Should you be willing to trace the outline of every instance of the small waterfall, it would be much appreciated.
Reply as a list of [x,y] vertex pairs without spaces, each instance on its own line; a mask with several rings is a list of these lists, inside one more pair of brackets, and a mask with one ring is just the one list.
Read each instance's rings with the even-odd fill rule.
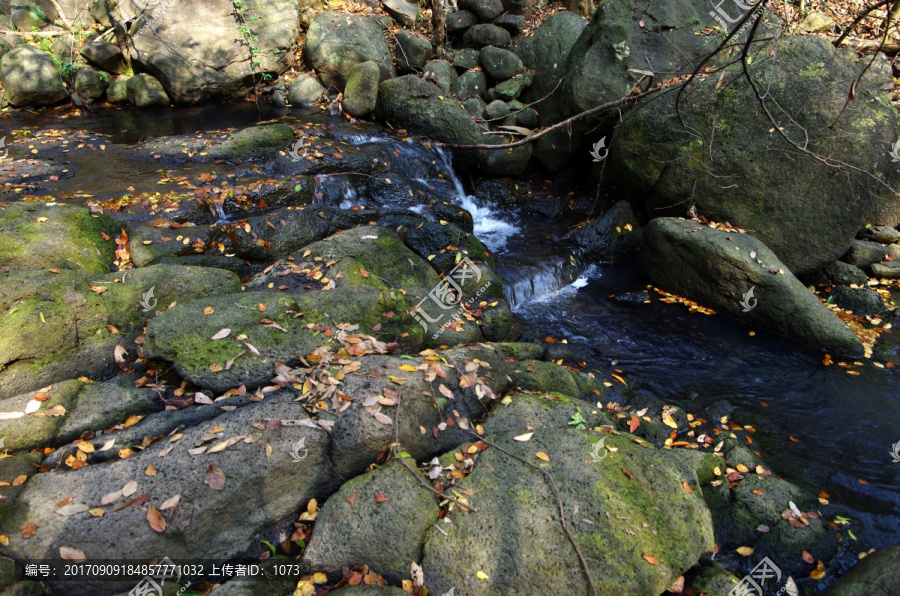
[[319,174],[314,177],[315,182],[314,195],[314,203],[329,206],[338,206],[342,209],[350,209],[364,204],[358,200],[358,194],[354,185],[348,176],[341,175]]

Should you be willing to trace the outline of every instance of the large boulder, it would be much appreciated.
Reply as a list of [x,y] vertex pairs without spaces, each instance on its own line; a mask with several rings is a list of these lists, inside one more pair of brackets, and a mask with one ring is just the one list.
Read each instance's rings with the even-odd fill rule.
[[246,0],[240,9],[230,0],[211,0],[170,5],[163,3],[143,3],[146,7],[135,20],[134,30],[129,37],[129,48],[133,64],[142,71],[154,75],[161,83],[175,104],[193,104],[240,97],[260,83],[263,75],[276,77],[292,66],[295,47],[300,34],[299,8],[296,0]]
[[146,73],[142,73],[129,78],[126,83],[126,89],[128,100],[134,105],[139,108],[144,108],[167,107],[170,103],[170,99],[160,81],[151,75]]
[[325,86],[334,86],[341,90],[345,87],[351,69],[358,63],[372,61],[379,65],[382,81],[394,77],[394,71],[391,51],[378,22],[364,16],[328,11],[317,15],[307,33],[304,48],[304,59],[315,71]]
[[375,62],[367,61],[356,65],[351,69],[345,89],[343,107],[351,116],[360,117],[367,115],[375,109],[380,78],[379,66]]
[[81,56],[85,58],[91,65],[99,69],[110,73],[119,74],[123,73],[125,69],[125,62],[124,57],[119,47],[112,42],[100,41],[95,40],[84,44],[80,52]]
[[[537,429],[526,443],[512,439],[526,429],[521,427],[493,438],[494,443],[520,460],[490,446],[480,453],[473,473],[455,482],[453,494],[465,496],[478,512],[457,512],[452,522],[428,529],[423,564],[428,589],[438,595],[454,588],[465,595],[513,594],[589,593],[588,582],[576,552],[560,524],[558,499],[566,506],[566,520],[600,594],[661,594],[713,544],[713,526],[694,472],[665,451],[640,447],[626,436],[604,435],[590,431],[554,428]],[[603,441],[615,451],[592,463],[596,442]],[[548,473],[561,495],[557,496],[544,476],[535,466]]]
[[862,344],[855,334],[791,273],[772,251],[755,237],[735,231],[728,232],[708,227],[697,222],[674,218],[656,218],[644,228],[644,242],[639,257],[641,267],[655,285],[748,323],[758,325],[807,344],[841,356],[853,357],[863,355]]
[[584,257],[590,261],[615,262],[631,256],[640,247],[643,237],[641,229],[627,201],[619,201],[613,205],[602,215],[577,232],[575,240],[584,250]]
[[[751,230],[798,276],[823,268],[844,254],[874,204],[896,201],[892,188],[900,184],[900,175],[887,152],[900,134],[900,119],[888,101],[863,77],[856,89],[857,101],[847,101],[847,91],[859,77],[857,69],[825,39],[808,36],[780,38],[755,52],[749,71],[757,87],[764,81],[767,99],[764,110],[738,64],[728,68],[721,86],[717,77],[695,82],[685,93],[676,114],[674,93],[649,101],[633,113],[617,130],[608,162],[635,194],[644,197],[647,212],[663,215],[684,215],[691,202],[707,218]],[[833,124],[842,134],[831,134]]]
[[0,273],[0,312],[6,313],[0,320],[0,400],[63,380],[81,377],[102,378],[112,376],[119,368],[116,355],[118,345],[124,348],[123,363],[133,359],[136,349],[133,342],[156,307],[222,292],[238,292],[240,285],[236,275],[219,269],[165,265],[158,265],[132,271],[102,275],[68,270],[16,269]]
[[0,78],[3,84],[6,98],[12,106],[39,106],[56,104],[68,98],[68,93],[63,85],[60,73],[51,55],[47,53],[30,46],[20,46],[4,55],[0,61]]
[[890,587],[894,583],[897,573],[900,569],[900,545],[893,545],[881,549],[867,556],[848,572],[831,585],[826,592],[826,596],[890,596],[893,591]]

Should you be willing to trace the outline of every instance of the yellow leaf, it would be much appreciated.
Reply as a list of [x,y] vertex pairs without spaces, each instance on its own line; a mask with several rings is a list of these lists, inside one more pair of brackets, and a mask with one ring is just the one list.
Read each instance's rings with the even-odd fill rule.
[[73,444],[79,449],[85,453],[93,453],[95,450],[93,444],[83,440],[76,440]]
[[156,476],[157,472],[155,468],[152,464],[149,464],[145,470],[145,475],[148,476]]
[[101,508],[93,508],[88,511],[90,515],[94,516],[95,517],[103,517],[106,513],[105,509]]
[[736,549],[736,552],[743,556],[749,556],[753,554],[754,552],[754,548],[746,546],[741,546]]
[[218,372],[222,371],[222,366],[218,364],[213,364],[209,366],[209,370],[212,372]]
[[208,306],[204,308],[203,313],[205,315],[210,315],[214,313],[215,309],[212,307]]
[[418,369],[410,365],[404,364],[399,367],[399,370],[414,372]]
[[550,460],[549,456],[546,453],[542,452],[538,452],[534,455],[538,458],[544,461],[549,462]]
[[677,429],[678,425],[672,417],[668,412],[664,411],[662,414],[662,419],[665,425]]
[[485,581],[489,579],[488,575],[482,571],[478,571],[476,574],[477,577],[483,581]]

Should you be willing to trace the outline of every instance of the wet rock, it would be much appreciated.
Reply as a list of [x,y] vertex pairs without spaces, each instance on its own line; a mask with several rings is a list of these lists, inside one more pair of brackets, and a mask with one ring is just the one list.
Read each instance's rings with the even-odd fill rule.
[[[749,235],[712,229],[695,222],[672,218],[656,218],[644,228],[644,242],[639,257],[641,267],[655,285],[752,324],[756,324],[831,353],[854,357],[862,354],[862,345],[853,332],[812,294],[762,242]],[[742,303],[752,287],[755,297],[746,304],[754,307],[747,313]]]
[[[525,171],[532,156],[532,144],[528,143],[517,147],[494,150],[481,150],[479,156],[479,169],[488,174],[498,176],[519,176]],[[519,139],[515,137],[492,136],[486,137],[485,142],[492,144],[508,143]]]
[[395,52],[400,70],[404,72],[408,72],[414,69],[421,69],[431,57],[433,50],[430,42],[407,31],[401,31],[397,36],[397,48]]
[[[770,91],[784,109],[801,117],[784,133],[790,137],[802,130],[824,130],[839,115],[854,140],[850,145],[827,135],[811,137],[810,145],[817,154],[840,154],[842,160],[865,172],[884,171],[884,179],[861,174],[859,179],[833,179],[827,166],[810,156],[790,161],[777,157],[782,150],[792,151],[794,147],[783,138],[768,132],[772,127],[751,86],[737,83],[716,89],[717,81],[710,80],[694,87],[690,107],[679,112],[693,134],[682,128],[671,98],[650,102],[618,129],[606,163],[637,196],[645,196],[644,207],[648,213],[683,216],[692,197],[699,213],[712,220],[751,230],[797,275],[806,275],[824,267],[844,254],[874,205],[895,202],[883,185],[900,182],[900,172],[891,167],[889,153],[873,148],[892,145],[900,134],[900,119],[882,100],[857,103],[846,113],[847,98],[842,86],[860,78],[856,66],[847,61],[829,42],[817,36],[784,36],[773,46],[755,50],[750,71],[766,72],[771,79]],[[714,127],[717,133],[714,145],[696,145],[698,133],[707,139]],[[863,85],[872,98],[881,97],[881,92],[863,80]],[[742,74],[740,65],[726,68],[726,77]],[[606,80],[596,71],[584,74],[599,82]],[[702,164],[695,159],[698,150],[709,157]],[[631,58],[643,60],[643,53],[633,48]],[[721,175],[728,175],[732,184],[721,185]],[[605,101],[592,94],[586,104]],[[781,58],[772,63],[772,50]],[[763,186],[756,182],[762,179],[772,182]],[[696,45],[703,37],[691,35]],[[676,126],[683,132],[671,133]],[[677,42],[672,48],[683,49]]]
[[[693,472],[662,450],[641,448],[624,437],[574,429],[537,429],[529,442],[513,441],[513,431],[492,438],[503,449],[544,469],[553,479],[563,502],[582,511],[569,523],[600,593],[661,593],[713,545],[713,529],[709,513],[699,494],[699,485]],[[475,491],[469,500],[478,511],[457,515],[453,523],[428,530],[423,563],[428,589],[437,594],[452,589],[475,595],[518,592],[579,594],[589,586],[571,544],[559,524],[557,498],[541,473],[499,450],[489,447],[480,454],[474,472],[456,482],[455,489]],[[592,464],[591,455],[599,439],[619,450]],[[658,565],[645,564],[641,553],[655,554]],[[502,546],[517,543],[542,547],[511,550]],[[539,450],[545,452],[551,462],[546,465],[533,455]],[[682,483],[694,486],[693,494],[684,490]],[[477,579],[475,570],[487,575],[488,580]],[[610,520],[604,519],[603,510],[611,514]],[[452,553],[467,552],[465,559]]]
[[46,206],[42,203],[16,202],[0,209],[0,272],[22,269],[49,269],[53,268],[79,270],[99,275],[109,272],[112,264],[115,245],[114,241],[104,239],[103,234],[114,236],[119,232],[120,224],[106,215],[95,216],[86,208],[67,205]]
[[719,563],[712,561],[704,560],[702,565],[699,569],[689,572],[687,585],[691,587],[694,593],[706,594],[709,596],[727,596],[731,590],[733,590],[740,580],[734,574],[722,567]]
[[93,41],[84,44],[80,52],[81,56],[93,66],[104,71],[115,74],[122,74],[125,69],[125,60],[121,51],[117,45],[113,43],[104,41]]
[[[236,26],[236,9],[230,0],[206,0],[174,10],[160,3],[143,11],[144,22],[129,33],[128,41],[131,58],[137,69],[155,76],[163,85],[176,104],[195,104],[243,96],[255,87],[264,73],[276,78],[292,66],[295,46],[300,35],[299,7],[295,0],[273,0],[253,6],[250,34],[244,36]],[[187,47],[194,56],[204,56],[201,60],[183,58]],[[248,51],[249,35],[256,52]],[[121,2],[117,10],[123,10]]]
[[129,101],[134,105],[139,108],[167,107],[170,103],[169,97],[160,82],[152,76],[145,73],[141,73],[129,78],[126,84],[127,93]]
[[487,79],[484,71],[471,69],[467,71],[459,76],[452,87],[452,92],[460,101],[471,97],[483,95],[487,89]]
[[584,257],[591,261],[616,262],[632,256],[642,244],[643,236],[639,223],[627,201],[619,201],[612,206],[600,217],[596,219],[580,230],[575,237],[576,242],[585,250]]
[[460,0],[459,4],[460,8],[469,10],[475,14],[481,21],[491,21],[500,15],[503,11],[503,6],[501,0]]
[[430,77],[445,93],[449,93],[458,76],[456,71],[451,64],[443,60],[433,60],[425,63],[425,69],[426,77]]
[[841,258],[841,260],[852,265],[860,268],[864,268],[884,260],[888,253],[887,247],[879,243],[865,240],[851,240],[849,249]]
[[6,98],[12,106],[23,106],[30,105],[39,106],[56,104],[68,98],[68,94],[64,86],[58,69],[51,55],[30,46],[20,46],[4,55],[0,61],[0,78],[3,84]]
[[405,0],[383,0],[382,4],[384,8],[396,22],[406,27],[414,27],[419,9],[416,5]]
[[480,51],[470,48],[455,51],[452,63],[454,67],[463,71],[469,70],[479,65],[480,55]]
[[892,590],[888,587],[894,584],[897,571],[900,567],[900,545],[893,545],[878,550],[867,556],[848,572],[839,578],[826,590],[826,596],[890,596]]
[[859,316],[876,315],[884,313],[887,309],[881,297],[874,291],[865,287],[861,288],[852,288],[845,286],[835,286],[832,290],[831,294],[834,298],[834,303],[843,309],[848,310]]
[[350,115],[356,117],[362,117],[372,112],[376,108],[380,71],[379,66],[374,62],[370,61],[355,65],[350,71],[345,89],[343,107]]
[[524,68],[523,64],[517,55],[510,51],[492,46],[484,46],[480,52],[480,63],[488,75],[496,81],[503,81],[523,72]]
[[511,49],[520,57],[525,66],[535,71],[533,84],[524,94],[523,99],[525,103],[539,102],[533,105],[537,110],[541,125],[557,123],[568,115],[565,107],[564,87],[558,83],[564,78],[569,54],[588,22],[582,17],[570,12],[562,12],[552,16],[542,23],[533,36],[516,38]]
[[[246,555],[257,556],[260,539],[274,540],[278,532],[287,530],[310,499],[324,500],[338,485],[327,456],[328,435],[320,430],[299,426],[284,426],[277,430],[260,430],[252,426],[270,420],[308,420],[305,410],[282,392],[268,394],[263,401],[223,413],[215,419],[184,431],[184,436],[178,442],[161,441],[127,459],[122,459],[64,474],[44,474],[33,477],[23,486],[24,490],[8,505],[12,509],[0,521],[4,534],[11,535],[7,553],[16,558],[58,559],[60,545],[83,549],[88,559],[155,558],[164,552],[171,558],[230,559]],[[67,516],[59,515],[57,502],[71,496],[73,504],[100,507],[103,496],[119,490],[133,480],[137,485],[136,490],[106,506],[107,515],[97,518],[84,511]],[[225,429],[221,440],[246,436],[219,452],[193,456],[188,453],[215,425]],[[89,579],[82,583],[67,583],[53,587],[73,596],[129,589],[135,584],[93,583]],[[149,506],[157,508],[176,495],[181,495],[178,505],[164,512],[167,527],[161,533],[153,530],[147,520]],[[147,494],[144,507],[128,507],[112,514],[109,508]],[[28,520],[37,524],[41,530],[26,540],[19,532]],[[304,439],[303,460],[297,462],[292,454],[299,439]],[[214,483],[214,465],[224,476],[224,483],[219,490]],[[154,477],[143,473],[150,463],[158,470]],[[83,537],[104,535],[102,542]],[[166,457],[159,454],[169,448]]]
[[325,94],[326,90],[315,78],[310,75],[304,74],[297,77],[291,82],[288,101],[291,105],[306,106],[314,104]]
[[[294,142],[293,130],[287,124],[266,124],[233,131],[225,138],[218,137],[216,142],[207,147],[202,140],[196,141],[193,145],[184,143],[185,137],[164,137],[146,142],[140,150],[140,155],[158,155],[165,159],[177,161],[211,162],[217,160],[245,160],[260,159],[273,156],[280,150],[288,150]],[[188,159],[185,149],[194,149],[193,155]]]
[[304,59],[315,71],[325,86],[334,86],[343,91],[351,69],[358,63],[374,60],[379,66],[382,82],[394,76],[391,52],[380,25],[371,19],[364,16],[328,11],[317,15],[307,33],[304,49]]
[[[233,274],[215,269],[159,265],[130,271],[124,281],[121,274],[100,275],[64,270],[58,274],[36,269],[17,269],[0,274],[0,283],[5,290],[0,296],[0,309],[11,312],[0,320],[0,400],[63,380],[81,377],[107,378],[119,370],[114,357],[115,346],[120,345],[127,350],[126,362],[134,358],[135,350],[133,341],[157,305],[166,305],[174,301],[190,300],[222,292],[237,292],[240,280]],[[108,326],[114,327],[118,333],[112,333]]]
[[[421,560],[423,534],[436,521],[440,512],[435,496],[421,485],[429,480],[411,463],[411,469],[405,469],[404,461],[395,461],[388,465],[350,480],[322,506],[314,533],[300,562],[311,571],[322,571],[334,576],[340,576],[341,567],[364,564],[394,584],[409,576],[410,562]],[[420,475],[422,483],[418,481],[414,475]]]
[[457,32],[464,31],[478,23],[478,16],[467,10],[460,10],[449,13],[446,18],[446,25],[448,33],[452,34]]
[[75,77],[74,87],[79,96],[88,103],[92,103],[97,100],[103,97],[109,84],[108,76],[104,72],[102,76],[90,67],[84,67],[79,69]]
[[511,39],[509,32],[502,28],[491,24],[479,24],[473,26],[466,31],[463,37],[463,42],[465,47],[479,50],[486,46],[495,46],[500,48],[504,48],[508,47]]
[[861,240],[866,240],[883,244],[892,244],[900,241],[900,231],[893,227],[887,226],[866,226],[857,234],[857,238]]

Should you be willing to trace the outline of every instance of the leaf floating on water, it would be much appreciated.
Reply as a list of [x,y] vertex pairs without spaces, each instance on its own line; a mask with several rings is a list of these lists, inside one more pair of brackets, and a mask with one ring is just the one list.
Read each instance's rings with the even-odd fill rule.
[[666,410],[662,414],[662,419],[665,425],[675,429],[679,428],[678,427],[677,423],[673,418]]

